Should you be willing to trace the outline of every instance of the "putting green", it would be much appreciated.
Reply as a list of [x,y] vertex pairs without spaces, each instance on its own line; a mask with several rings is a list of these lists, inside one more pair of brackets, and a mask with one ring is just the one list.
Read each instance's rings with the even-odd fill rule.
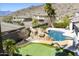
[[55,48],[48,45],[35,43],[31,43],[27,45],[25,45],[19,48],[19,54],[22,54],[23,56],[27,55],[38,56],[52,56],[53,55],[54,56],[56,52]]

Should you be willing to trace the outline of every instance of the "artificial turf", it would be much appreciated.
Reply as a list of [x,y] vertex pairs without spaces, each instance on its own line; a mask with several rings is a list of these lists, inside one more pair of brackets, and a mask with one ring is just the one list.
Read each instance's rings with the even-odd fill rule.
[[27,46],[27,44],[19,48],[19,54],[22,54],[23,56],[27,55],[38,56],[54,56],[56,52],[56,49],[55,48],[45,44],[32,43],[28,44]]

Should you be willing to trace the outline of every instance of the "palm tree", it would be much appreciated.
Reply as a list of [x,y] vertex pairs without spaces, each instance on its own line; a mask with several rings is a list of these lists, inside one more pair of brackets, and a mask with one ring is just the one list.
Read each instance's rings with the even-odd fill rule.
[[3,41],[3,46],[5,49],[5,50],[8,54],[8,55],[12,56],[15,52],[18,52],[17,48],[15,44],[15,41],[11,39],[8,39]]
[[47,14],[50,20],[49,21],[48,26],[50,26],[54,27],[52,23],[53,23],[55,19],[55,13],[56,15],[55,10],[52,6],[51,3],[46,3],[44,6],[45,11]]

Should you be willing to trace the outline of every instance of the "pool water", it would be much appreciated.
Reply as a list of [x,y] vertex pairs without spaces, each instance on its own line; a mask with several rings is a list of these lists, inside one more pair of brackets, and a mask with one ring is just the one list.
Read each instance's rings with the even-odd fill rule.
[[52,30],[48,30],[48,33],[49,37],[50,37],[56,41],[61,41],[65,40],[66,36],[63,36],[63,32]]

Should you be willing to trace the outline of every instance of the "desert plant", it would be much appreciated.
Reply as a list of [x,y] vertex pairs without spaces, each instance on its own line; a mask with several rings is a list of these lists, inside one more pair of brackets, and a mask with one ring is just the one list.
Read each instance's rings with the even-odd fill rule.
[[64,16],[66,17],[62,17],[64,18],[60,20],[62,21],[58,20],[56,20],[58,21],[53,23],[54,27],[59,28],[67,28],[65,27],[69,26],[70,21],[69,16]]
[[32,20],[32,24],[33,26],[37,26],[38,24],[38,20],[33,18]]
[[47,23],[45,24],[40,24],[37,26],[32,27],[34,28],[40,28],[44,29],[48,28],[48,24]]
[[65,26],[69,26],[70,20],[68,15],[66,15],[63,19],[63,21],[65,25]]
[[56,48],[57,54],[56,52],[56,56],[75,56],[75,53],[66,49],[60,48]]
[[15,41],[11,39],[7,39],[3,41],[3,47],[4,47],[6,52],[10,55],[12,55],[16,52],[18,52],[17,48],[15,44]]

